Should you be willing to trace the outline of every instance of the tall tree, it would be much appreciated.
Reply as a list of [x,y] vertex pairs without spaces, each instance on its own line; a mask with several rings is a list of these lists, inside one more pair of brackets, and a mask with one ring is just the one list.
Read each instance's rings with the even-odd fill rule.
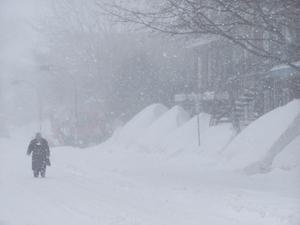
[[[152,5],[144,5],[138,4],[128,6],[127,2],[122,0],[112,3],[104,3],[99,0],[98,3],[103,9],[119,21],[134,23],[157,31],[174,35],[186,35],[190,37],[197,38],[206,34],[218,36],[226,39],[257,56],[274,61],[273,62],[286,64],[298,71],[300,70],[294,63],[300,56],[300,4],[299,0],[204,0],[163,0]],[[262,45],[262,43],[267,43],[267,45]]]

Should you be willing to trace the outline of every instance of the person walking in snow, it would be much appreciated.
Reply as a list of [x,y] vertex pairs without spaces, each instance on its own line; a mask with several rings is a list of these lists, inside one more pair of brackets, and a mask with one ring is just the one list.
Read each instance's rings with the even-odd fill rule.
[[50,165],[50,161],[49,156],[50,158],[50,152],[47,140],[42,137],[41,133],[37,133],[36,136],[30,143],[27,150],[27,154],[29,157],[32,153],[32,168],[34,177],[38,177],[40,173],[41,177],[45,177],[46,173],[46,167]]

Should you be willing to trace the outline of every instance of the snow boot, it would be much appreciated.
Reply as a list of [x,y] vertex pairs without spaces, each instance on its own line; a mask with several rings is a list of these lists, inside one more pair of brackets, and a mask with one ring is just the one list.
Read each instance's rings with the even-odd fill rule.
[[35,178],[37,178],[39,174],[39,171],[34,171],[33,174]]
[[47,171],[43,170],[40,172],[42,178],[45,178],[46,172]]

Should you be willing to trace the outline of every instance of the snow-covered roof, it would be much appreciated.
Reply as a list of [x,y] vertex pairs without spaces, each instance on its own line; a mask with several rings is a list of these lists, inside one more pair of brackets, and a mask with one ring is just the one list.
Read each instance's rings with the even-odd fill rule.
[[[283,76],[288,76],[293,75],[297,73],[300,73],[298,72],[293,68],[288,65],[278,65],[274,67],[269,71],[269,75],[272,76],[280,77]],[[299,67],[300,70],[300,61],[297,62],[293,63],[295,66]]]
[[208,35],[203,35],[202,37],[191,41],[185,46],[188,48],[194,48],[202,46],[207,45],[215,41],[220,40],[220,37]]
[[[275,71],[276,70],[290,68],[290,66],[283,64],[282,65],[278,65],[272,68],[271,71]],[[293,63],[293,64],[298,67],[300,67],[300,61],[296,62]]]

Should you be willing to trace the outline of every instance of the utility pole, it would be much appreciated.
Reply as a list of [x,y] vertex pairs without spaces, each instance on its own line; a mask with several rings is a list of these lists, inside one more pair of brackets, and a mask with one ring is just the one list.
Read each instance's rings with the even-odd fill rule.
[[[197,83],[197,92],[195,98],[196,104],[195,102],[197,117],[197,125],[198,143],[199,148],[201,144],[201,140],[200,123],[200,107],[202,103],[203,96],[202,77],[202,62],[199,57],[193,57],[196,58],[196,62],[195,60],[197,71],[196,73],[197,75],[196,79]],[[194,54],[196,54],[195,51]]]
[[195,102],[197,117],[197,132],[198,142],[198,146],[202,145],[201,144],[201,139],[200,124],[200,97],[198,93],[195,97],[196,104]]
[[79,127],[79,123],[78,106],[78,86],[77,81],[75,77],[73,77],[74,87],[74,108],[75,124],[75,145],[78,146],[79,144],[79,130],[78,132]]

